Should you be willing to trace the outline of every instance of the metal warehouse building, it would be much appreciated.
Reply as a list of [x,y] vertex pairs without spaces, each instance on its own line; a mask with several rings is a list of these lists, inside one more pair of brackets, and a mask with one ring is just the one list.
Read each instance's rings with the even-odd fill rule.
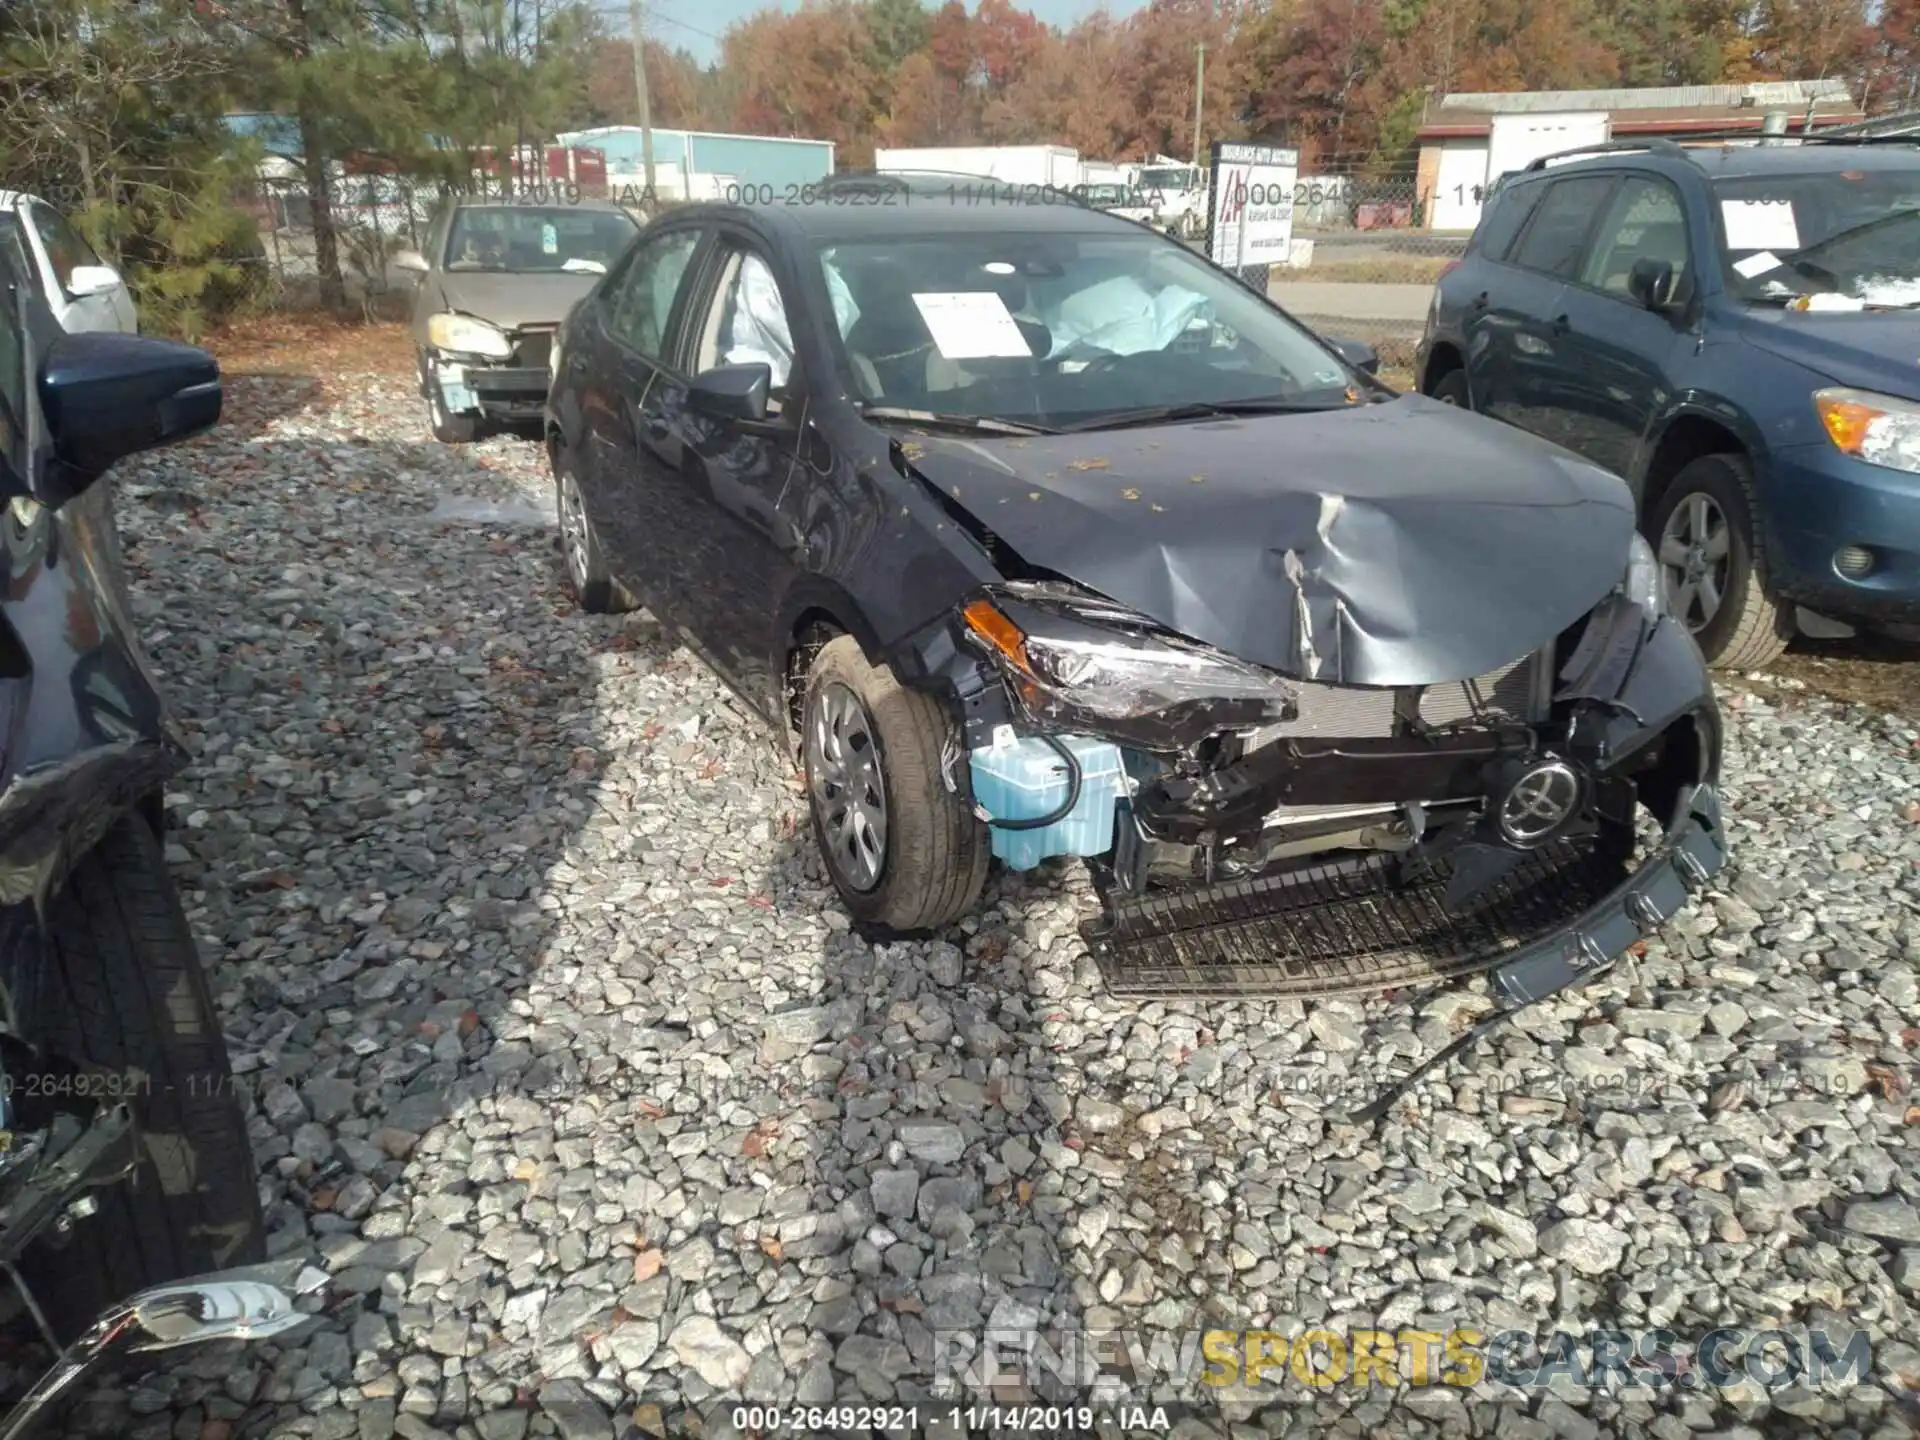
[[[732,185],[748,184],[778,188],[815,182],[834,172],[835,145],[831,141],[654,128],[655,191],[664,198],[715,198]],[[562,133],[556,140],[562,146],[599,149],[607,158],[609,184],[616,188],[640,185],[643,171],[640,127],[622,125]]]

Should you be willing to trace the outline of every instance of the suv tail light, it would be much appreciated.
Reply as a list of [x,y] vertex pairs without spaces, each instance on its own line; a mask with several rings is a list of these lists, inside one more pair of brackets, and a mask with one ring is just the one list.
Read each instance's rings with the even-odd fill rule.
[[1460,266],[1462,261],[1456,258],[1446,261],[1440,273],[1439,278],[1444,279]]

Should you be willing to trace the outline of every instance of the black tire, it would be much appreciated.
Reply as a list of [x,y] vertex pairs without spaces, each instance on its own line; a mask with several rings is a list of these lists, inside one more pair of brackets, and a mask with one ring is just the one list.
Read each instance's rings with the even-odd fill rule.
[[1795,634],[1791,606],[1768,597],[1765,560],[1753,521],[1753,487],[1750,462],[1738,454],[1718,454],[1699,457],[1680,470],[1660,493],[1644,522],[1644,534],[1662,563],[1664,584],[1668,553],[1663,553],[1663,538],[1671,521],[1699,495],[1725,518],[1728,541],[1719,604],[1712,614],[1700,621],[1701,610],[1690,602],[1680,618],[1689,628],[1710,666],[1742,670],[1763,666],[1778,658]]
[[145,1076],[130,1096],[138,1140],[138,1167],[130,1181],[93,1192],[99,1208],[61,1237],[37,1244],[23,1257],[22,1272],[60,1339],[69,1340],[93,1322],[104,1308],[149,1285],[263,1260],[265,1251],[256,1175],[245,1122],[207,982],[157,839],[143,818],[123,816],[92,851],[82,857],[49,908],[36,1038],[46,1050],[117,1074]]
[[[807,677],[800,746],[814,835],[838,893],[865,933],[876,936],[915,935],[947,925],[970,910],[984,886],[990,855],[987,827],[974,816],[963,747],[953,715],[932,696],[901,686],[889,668],[869,664],[855,638],[840,635],[819,649]],[[815,731],[835,686],[852,693],[871,724],[872,747],[884,785],[885,843],[876,879],[862,887],[830,836]],[[959,756],[953,777],[958,793],[946,789],[941,760],[950,745]]]
[[1458,367],[1446,372],[1431,384],[1429,391],[1431,398],[1465,409],[1472,409],[1468,379],[1465,371]]
[[[596,614],[620,613],[636,608],[629,593],[611,577],[601,548],[585,510],[571,465],[564,450],[555,450],[552,461],[562,571],[568,591],[585,612]],[[570,503],[576,508],[570,517]]]

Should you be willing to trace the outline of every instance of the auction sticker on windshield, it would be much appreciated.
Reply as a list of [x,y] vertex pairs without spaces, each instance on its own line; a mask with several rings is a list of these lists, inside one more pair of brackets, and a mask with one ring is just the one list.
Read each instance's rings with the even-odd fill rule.
[[1792,201],[1786,200],[1722,200],[1721,205],[1728,249],[1735,251],[1794,251],[1800,247]]
[[1000,296],[993,291],[914,293],[913,298],[941,355],[952,360],[987,358],[1031,358],[1032,351]]

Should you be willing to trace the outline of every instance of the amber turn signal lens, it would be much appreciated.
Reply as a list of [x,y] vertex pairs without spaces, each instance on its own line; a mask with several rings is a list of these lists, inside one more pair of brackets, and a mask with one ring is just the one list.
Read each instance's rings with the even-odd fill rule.
[[963,617],[969,629],[1010,661],[1020,671],[1031,674],[1024,647],[1024,635],[1014,623],[986,599],[971,601],[963,608]]
[[1882,412],[1860,402],[1834,397],[1822,397],[1817,401],[1819,414],[1835,446],[1845,453],[1858,455],[1868,435],[1869,426]]

